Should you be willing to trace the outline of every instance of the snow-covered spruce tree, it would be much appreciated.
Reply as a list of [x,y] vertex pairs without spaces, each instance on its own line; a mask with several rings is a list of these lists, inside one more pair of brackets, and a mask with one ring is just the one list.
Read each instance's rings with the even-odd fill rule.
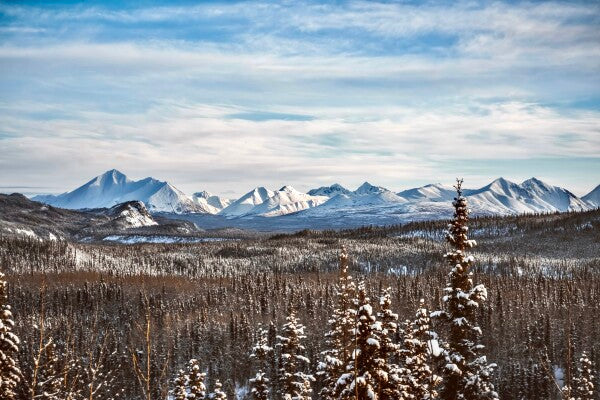
[[462,180],[457,180],[455,187],[457,191],[453,204],[455,209],[453,221],[449,224],[449,228],[446,239],[453,249],[445,255],[451,269],[443,300],[445,310],[432,313],[433,316],[439,317],[450,327],[446,341],[445,366],[443,370],[443,387],[440,394],[443,400],[464,400],[497,399],[498,397],[491,382],[491,373],[496,364],[488,364],[485,355],[481,354],[484,346],[477,342],[482,334],[481,329],[475,324],[476,312],[481,302],[487,300],[487,290],[483,284],[474,286],[471,268],[474,257],[466,255],[466,251],[476,245],[475,240],[468,240],[468,215],[467,200],[462,195]]
[[339,279],[336,292],[337,304],[329,321],[330,329],[326,334],[326,349],[321,352],[321,360],[317,367],[317,374],[321,381],[322,387],[319,397],[324,400],[333,400],[337,398],[335,387],[337,381],[344,372],[346,366],[350,360],[354,343],[354,335],[356,312],[354,301],[356,294],[356,286],[348,272],[348,255],[346,249],[342,248],[339,263]]
[[206,398],[206,387],[204,382],[206,375],[206,373],[201,372],[200,364],[197,359],[190,359],[188,367],[188,392],[187,399],[201,400]]
[[595,398],[594,377],[594,371],[592,362],[588,356],[587,352],[583,352],[579,360],[575,376],[574,375],[571,392],[572,399],[577,400],[592,400]]
[[212,400],[227,400],[227,396],[225,392],[222,389],[222,385],[220,381],[216,379],[214,392],[212,393],[211,394],[209,398]]
[[18,366],[16,358],[19,351],[18,345],[20,344],[19,338],[12,332],[14,325],[12,318],[11,308],[8,302],[7,283],[4,279],[4,274],[0,272],[0,399],[12,400],[16,395],[16,390],[19,384],[21,377],[21,372]]
[[253,359],[258,369],[255,377],[249,380],[250,386],[250,395],[252,400],[268,400],[269,396],[269,380],[264,371],[266,370],[268,362],[273,352],[273,348],[268,345],[268,331],[265,329],[259,328],[259,337],[257,342],[253,349],[250,357]]
[[338,380],[336,387],[336,392],[340,394],[340,399],[377,399],[376,377],[382,371],[379,371],[376,358],[380,347],[378,337],[376,318],[374,317],[370,300],[367,296],[364,281],[359,283],[358,288],[358,292],[357,313],[355,321],[355,344],[351,359],[346,367],[346,372]]
[[177,377],[174,379],[173,400],[187,400],[187,376],[183,370],[179,370]]
[[377,369],[375,378],[378,398],[381,400],[395,400],[403,398],[403,386],[399,375],[400,371],[396,361],[400,347],[394,340],[398,330],[398,315],[391,310],[391,302],[390,287],[383,290],[379,303],[379,310],[377,314],[378,320],[377,324],[379,341],[379,349],[377,353],[376,360]]
[[304,372],[310,364],[309,359],[302,355],[305,350],[302,340],[306,337],[304,334],[304,326],[300,324],[296,317],[294,309],[290,307],[290,311],[282,328],[281,335],[277,335],[277,346],[279,349],[279,375],[280,379],[279,388],[281,397],[286,400],[310,400],[312,391],[311,384],[314,380],[313,376]]
[[438,354],[437,336],[431,329],[429,313],[425,306],[423,298],[421,300],[414,321],[407,321],[404,328],[403,343],[401,351],[403,368],[402,371],[402,381],[406,399],[420,399],[424,400],[438,398],[436,387],[442,379],[434,373],[431,365],[432,357]]

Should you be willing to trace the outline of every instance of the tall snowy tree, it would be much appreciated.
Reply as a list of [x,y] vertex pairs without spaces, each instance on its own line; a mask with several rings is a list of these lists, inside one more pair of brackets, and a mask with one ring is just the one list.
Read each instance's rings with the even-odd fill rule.
[[302,342],[306,337],[304,333],[304,326],[300,324],[295,314],[295,311],[291,308],[281,332],[281,335],[277,336],[279,352],[279,361],[280,369],[279,371],[281,396],[286,400],[310,400],[312,391],[311,384],[314,380],[313,376],[304,372],[311,362],[303,355],[305,348]]
[[449,326],[449,333],[447,338],[445,360],[446,364],[443,370],[443,379],[444,383],[441,393],[441,398],[445,400],[466,400],[497,399],[498,397],[491,382],[491,373],[496,364],[488,364],[486,358],[482,353],[483,346],[478,341],[482,334],[481,329],[475,324],[476,312],[480,304],[487,299],[487,290],[483,284],[474,286],[471,268],[474,260],[472,256],[466,256],[467,250],[475,246],[477,242],[468,239],[468,216],[469,212],[466,198],[462,196],[462,180],[457,180],[455,187],[457,191],[453,204],[455,210],[453,219],[449,226],[446,239],[453,249],[444,255],[451,269],[443,298],[444,310],[433,314],[446,322]]
[[318,375],[321,381],[322,387],[320,395],[323,400],[333,400],[337,398],[335,387],[337,380],[345,372],[345,368],[350,359],[354,343],[354,335],[356,311],[354,300],[356,296],[356,286],[348,272],[348,254],[345,248],[342,248],[339,261],[339,279],[336,294],[337,304],[329,321],[330,329],[326,335],[326,349],[321,352],[321,360],[318,365]]
[[206,375],[206,373],[201,372],[200,364],[197,359],[192,359],[189,361],[188,372],[188,392],[187,399],[202,400],[206,398],[206,387],[204,382]]
[[16,357],[19,351],[19,338],[13,333],[14,323],[12,319],[11,307],[8,303],[7,283],[4,278],[4,274],[0,272],[0,399],[12,400],[16,395],[16,391],[21,379],[21,372],[18,366]]
[[406,399],[420,399],[424,400],[438,398],[436,387],[441,379],[434,373],[431,365],[432,358],[440,353],[437,345],[436,334],[432,332],[430,318],[422,298],[414,321],[408,321],[405,325],[402,350],[401,349],[403,367],[402,372],[402,381]]
[[178,374],[174,381],[173,398],[175,400],[187,400],[187,376],[183,370],[179,370]]
[[377,314],[378,320],[377,328],[378,326],[379,349],[377,353],[376,360],[377,369],[375,378],[378,397],[381,400],[396,400],[402,398],[402,392],[403,386],[399,375],[400,371],[396,361],[400,346],[395,342],[395,338],[398,331],[398,315],[391,310],[391,301],[390,288],[384,289],[380,297],[379,310]]
[[249,380],[250,386],[250,395],[253,400],[268,400],[269,396],[269,383],[270,381],[264,372],[268,366],[268,362],[273,352],[273,348],[268,345],[268,331],[265,329],[259,328],[259,337],[255,346],[253,347],[251,357],[258,368],[258,372],[256,373],[255,377]]
[[572,399],[577,400],[592,400],[595,398],[594,377],[594,371],[592,362],[588,356],[587,352],[583,352],[579,360],[575,376],[574,377],[571,391]]
[[213,393],[211,393],[210,398],[212,400],[227,400],[227,396],[225,392],[222,389],[222,385],[220,381],[216,380],[215,384],[215,388]]
[[381,372],[378,366],[377,360],[377,356],[380,346],[378,338],[378,327],[369,298],[366,293],[364,282],[359,282],[358,291],[357,313],[355,321],[355,346],[350,360],[346,368],[346,373],[341,376],[336,385],[336,390],[340,395],[342,399],[377,399],[377,382],[376,378]]

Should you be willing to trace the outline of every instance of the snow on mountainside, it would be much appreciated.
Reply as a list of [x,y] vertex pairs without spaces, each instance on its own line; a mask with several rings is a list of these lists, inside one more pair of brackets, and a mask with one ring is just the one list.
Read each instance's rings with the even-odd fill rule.
[[444,185],[439,183],[435,184],[429,184],[421,187],[402,191],[396,194],[410,201],[417,201],[421,200],[426,201],[452,201],[456,193],[455,189],[453,187]]
[[246,213],[249,215],[266,216],[268,217],[284,215],[304,210],[310,208],[316,207],[326,202],[329,198],[325,196],[312,196],[308,194],[300,192],[289,186],[283,186],[280,190],[275,192],[269,199],[255,206]]
[[388,214],[393,214],[408,201],[387,189],[365,182],[356,190],[347,194],[341,193],[333,197],[320,206],[303,211],[300,214],[305,217],[332,218],[346,218],[354,216],[362,216],[360,217]]
[[158,225],[158,224],[149,213],[142,201],[131,201],[116,205],[109,209],[108,214],[114,218],[113,222],[125,228],[133,228]]
[[219,214],[230,217],[241,216],[246,214],[255,206],[264,202],[274,195],[274,192],[263,187],[257,187],[241,197],[222,210]]
[[[300,216],[307,218],[311,217],[337,219],[344,218],[360,218],[368,223],[370,217],[373,222],[382,219],[413,220],[451,218],[452,203],[455,193],[453,188],[437,184],[406,190],[395,194],[385,189],[365,183],[358,189],[350,194],[340,194],[333,197],[321,206],[301,212]],[[519,184],[500,178],[479,189],[463,191],[475,215],[502,215],[526,213],[583,210],[589,209],[590,206],[567,190],[547,184],[535,178],[527,180]]]
[[193,198],[196,203],[207,210],[206,212],[213,214],[217,214],[217,213],[231,204],[232,200],[220,197],[221,196],[214,195],[206,191],[202,191],[193,194]]
[[313,196],[326,196],[331,198],[339,194],[350,195],[351,191],[338,184],[334,184],[330,186],[324,186],[308,191],[307,194]]
[[55,196],[46,195],[33,197],[32,200],[49,204],[56,207],[71,209],[98,208],[109,208],[120,203],[136,200],[143,201],[150,212],[172,212],[176,213],[195,212],[204,212],[201,208],[188,196],[167,182],[159,181],[153,178],[147,178],[137,181],[130,180],[122,173],[113,169],[93,179],[82,186],[70,192]]
[[555,208],[558,211],[578,211],[585,210],[589,208],[587,204],[572,193],[565,189],[556,186],[552,186],[541,181],[536,178],[530,178],[521,184],[534,198],[539,199],[546,203],[549,209]]
[[[133,181],[117,170],[110,170],[72,191],[56,196],[37,196],[32,199],[57,207],[69,209],[82,209],[109,208],[121,203],[132,201],[142,201],[149,212],[214,214],[228,218],[275,217],[295,213],[302,219],[317,217],[322,219],[349,218],[359,215],[367,224],[369,218],[393,220],[430,218],[447,218],[455,193],[452,187],[439,184],[432,184],[395,193],[383,187],[366,182],[352,192],[338,184],[313,189],[306,193],[300,192],[287,185],[275,192],[262,187],[257,187],[235,201],[228,200],[204,191],[188,196],[169,183],[150,178]],[[475,215],[497,215],[584,210],[600,206],[600,186],[581,199],[565,189],[547,184],[533,177],[519,184],[499,177],[489,184],[478,189],[464,190],[464,195],[468,198],[469,204]]]
[[368,182],[364,182],[361,186],[354,191],[353,194],[359,195],[363,195],[376,193],[391,192],[387,189],[379,186],[375,186],[371,184]]
[[589,193],[582,197],[582,199],[593,207],[600,207],[600,185],[599,185]]
[[466,190],[465,194],[472,208],[486,213],[501,214],[509,214],[564,211],[583,210],[590,208],[583,201],[565,189],[549,185],[535,178],[527,180],[520,184],[514,183],[500,177],[488,185],[476,190]]

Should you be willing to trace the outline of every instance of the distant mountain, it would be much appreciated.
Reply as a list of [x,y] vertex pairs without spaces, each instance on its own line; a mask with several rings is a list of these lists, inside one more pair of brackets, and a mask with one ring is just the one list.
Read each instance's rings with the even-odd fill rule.
[[587,204],[567,190],[562,188],[549,185],[535,178],[527,180],[520,184],[509,181],[504,178],[500,178],[477,190],[466,190],[465,194],[468,199],[471,208],[482,213],[491,214],[512,214],[542,212],[569,211],[585,210],[589,208]]
[[196,204],[206,210],[207,213],[216,214],[231,204],[232,200],[220,197],[221,196],[214,195],[206,191],[194,193],[192,197]]
[[417,188],[402,191],[397,194],[407,200],[412,201],[452,201],[456,194],[454,187],[443,185],[438,183],[436,184],[430,184]]
[[304,210],[310,208],[316,207],[326,202],[329,198],[325,196],[314,196],[300,192],[289,186],[284,186],[265,201],[256,205],[246,213],[249,215],[266,216],[268,217],[284,215]]
[[361,186],[354,191],[353,194],[362,195],[370,194],[388,192],[392,192],[387,189],[380,186],[375,186],[371,184],[368,182],[364,182]]
[[[316,188],[306,193],[299,192],[290,186],[285,186],[276,192],[262,187],[257,187],[234,201],[203,191],[188,196],[169,183],[151,178],[133,181],[117,170],[110,170],[72,191],[56,196],[37,196],[32,199],[57,207],[69,209],[86,209],[109,208],[121,203],[141,201],[149,213],[184,214],[212,214],[216,218],[225,217],[229,220],[234,218],[273,217],[295,214],[306,222],[307,218],[348,220],[359,216],[365,224],[382,222],[389,223],[395,221],[447,218],[451,216],[452,202],[456,194],[453,187],[440,184],[431,184],[394,193],[386,188],[366,182],[352,192],[338,184]],[[499,178],[478,189],[465,189],[464,194],[474,215],[500,215],[584,210],[600,206],[600,186],[581,199],[566,189],[550,185],[536,178],[532,178],[518,184],[503,178]]]
[[594,207],[600,207],[600,185],[599,185],[589,193],[581,198],[585,201],[589,204]]
[[219,214],[230,217],[240,216],[248,214],[252,208],[264,202],[274,195],[274,192],[263,187],[257,187],[252,190],[233,202],[225,208],[221,210]]
[[333,197],[339,194],[345,194],[347,195],[351,193],[351,191],[338,184],[334,184],[330,186],[324,186],[314,189],[309,190],[306,194],[313,196],[322,196]]
[[320,206],[301,212],[302,216],[308,217],[329,218],[352,218],[353,215],[372,215],[386,213],[391,209],[399,207],[408,201],[388,189],[365,182],[353,192],[341,193],[334,196]]
[[199,212],[207,212],[192,199],[169,183],[157,180],[149,177],[138,181],[133,181],[129,179],[122,173],[114,169],[96,177],[75,190],[55,196],[51,195],[34,196],[32,200],[67,209],[108,208],[120,203],[135,200],[142,201],[151,212],[171,212],[176,213]]

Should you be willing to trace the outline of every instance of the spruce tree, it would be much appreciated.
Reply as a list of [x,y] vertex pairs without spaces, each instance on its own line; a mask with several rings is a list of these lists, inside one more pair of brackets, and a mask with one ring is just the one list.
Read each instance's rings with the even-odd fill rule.
[[314,380],[313,376],[304,372],[311,362],[303,355],[305,348],[302,342],[305,338],[304,331],[304,326],[300,324],[292,307],[290,307],[290,311],[282,328],[281,335],[277,336],[279,352],[279,363],[280,367],[279,372],[280,381],[279,388],[281,396],[287,400],[310,400],[312,391],[311,384]]
[[398,315],[391,310],[391,301],[390,288],[383,289],[379,304],[380,309],[377,314],[379,331],[378,335],[379,341],[379,349],[376,356],[377,374],[375,377],[378,397],[381,400],[394,400],[402,398],[402,385],[400,377],[400,371],[396,361],[399,352],[400,346],[395,342],[395,338],[398,331]]
[[250,386],[250,395],[253,400],[267,400],[269,397],[269,391],[268,387],[270,381],[266,375],[265,370],[268,366],[268,361],[273,352],[273,348],[268,345],[268,331],[259,327],[259,336],[258,341],[252,350],[251,356],[258,368],[258,372],[256,373],[255,377],[249,380]]
[[423,298],[421,300],[414,321],[407,321],[404,326],[403,345],[401,350],[403,367],[402,372],[402,379],[404,395],[405,399],[433,399],[439,397],[435,387],[439,384],[440,378],[433,372],[432,365],[432,358],[438,355],[439,350],[437,345],[436,334],[431,331],[431,324],[429,314],[425,306]]
[[319,394],[323,400],[333,400],[337,398],[335,387],[337,380],[345,372],[345,368],[350,359],[354,343],[354,328],[356,313],[354,302],[356,294],[356,287],[351,277],[348,273],[348,255],[346,249],[342,248],[339,261],[339,279],[336,294],[337,304],[329,321],[330,329],[326,334],[326,349],[321,352],[321,360],[317,367],[317,374],[321,380],[322,388]]
[[226,393],[222,390],[222,385],[220,381],[216,379],[214,392],[210,395],[210,399],[219,400],[227,400],[227,397]]
[[340,395],[342,399],[377,399],[377,382],[376,378],[381,372],[378,366],[376,357],[380,347],[376,321],[369,298],[367,296],[364,282],[359,282],[358,291],[357,313],[355,323],[355,346],[350,360],[346,368],[346,373],[341,376],[336,385],[336,390]]
[[588,356],[587,352],[583,352],[579,360],[575,376],[574,375],[571,393],[574,400],[592,400],[595,398],[594,377],[594,371],[592,362]]
[[466,255],[466,251],[476,245],[476,241],[468,239],[468,211],[466,198],[462,196],[462,180],[457,180],[456,188],[457,194],[453,202],[454,210],[454,217],[449,227],[446,239],[453,249],[444,255],[451,269],[443,298],[444,310],[433,314],[442,318],[449,327],[449,333],[446,344],[445,363],[443,370],[443,379],[444,383],[441,393],[441,398],[445,400],[468,400],[497,399],[498,397],[491,382],[491,373],[496,364],[488,364],[485,355],[481,355],[483,347],[478,341],[482,334],[481,329],[476,324],[476,312],[480,304],[487,299],[487,290],[483,284],[474,286],[471,269],[474,257]]
[[179,370],[178,374],[174,381],[173,400],[187,400],[187,376],[183,370]]
[[206,373],[201,372],[199,361],[196,359],[192,359],[189,361],[188,372],[188,381],[189,391],[187,397],[189,399],[202,400],[206,398],[206,387],[204,382],[206,375]]
[[18,337],[13,333],[14,323],[12,319],[11,307],[8,303],[7,283],[4,279],[4,274],[0,272],[0,399],[11,400],[16,397],[16,391],[21,379],[21,372],[17,363],[17,356],[20,342]]
[[268,387],[270,382],[268,378],[266,378],[265,373],[258,371],[255,376],[249,380],[250,384],[250,398],[253,400],[269,400],[269,391]]

